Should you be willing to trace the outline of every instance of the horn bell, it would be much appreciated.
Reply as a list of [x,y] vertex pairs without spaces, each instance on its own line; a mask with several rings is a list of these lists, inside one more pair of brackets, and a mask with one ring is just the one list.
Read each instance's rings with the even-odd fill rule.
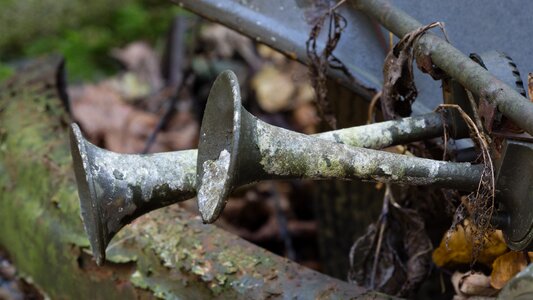
[[86,140],[83,136],[78,125],[72,124],[70,128],[70,140],[71,152],[80,201],[81,215],[91,246],[92,251],[97,263],[101,265],[105,259],[105,251],[113,236],[123,227],[138,217],[153,210],[178,202],[189,199],[195,196],[196,158],[196,150],[190,150],[144,155],[114,153],[98,147]]

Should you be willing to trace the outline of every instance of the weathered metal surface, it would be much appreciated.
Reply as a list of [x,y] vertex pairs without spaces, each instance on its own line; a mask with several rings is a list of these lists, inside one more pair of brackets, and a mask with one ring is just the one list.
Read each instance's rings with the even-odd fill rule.
[[198,154],[197,173],[198,178],[197,185],[199,210],[205,222],[213,222],[219,215],[231,190],[241,185],[262,180],[288,178],[333,179],[361,179],[415,185],[431,185],[468,190],[473,190],[479,183],[482,167],[466,163],[455,163],[418,158],[369,149],[348,146],[301,134],[266,124],[253,116],[242,107],[238,82],[236,76],[230,71],[224,71],[217,79],[212,87],[206,107],[202,124]]
[[[528,133],[533,134],[533,103],[516,91],[514,86],[510,87],[461,52],[449,43],[433,34],[425,34],[415,42],[415,53],[430,57],[433,63],[476,95],[484,98],[491,103],[495,104],[500,111]],[[401,38],[408,33],[423,25],[403,11],[391,5],[388,1],[380,0],[355,0],[350,2],[358,9],[377,20],[386,28]]]
[[[267,1],[257,0],[200,0],[173,0],[173,2],[203,17],[223,24],[251,38],[256,41],[264,43],[284,53],[288,56],[304,63],[308,62],[306,44],[315,18],[325,11],[326,7],[317,7],[316,1],[306,0],[271,0]],[[381,64],[378,58],[383,59],[385,54],[378,40],[374,38],[373,26],[365,16],[354,10],[349,10],[342,7],[342,15],[349,21],[335,54],[342,60],[353,75],[358,79],[359,83],[352,81],[339,70],[330,69],[330,75],[366,98],[370,99],[373,92],[381,88]],[[318,41],[318,48],[323,49],[325,41],[323,34]],[[354,56],[354,48],[365,48],[357,51],[357,56]]]
[[443,111],[442,113],[438,112],[428,113],[423,115],[378,123],[326,132],[314,135],[312,136],[325,140],[332,141],[351,146],[372,149],[382,149],[394,145],[405,144],[413,142],[442,136],[444,132],[444,127],[445,122],[449,128],[454,125],[443,121],[447,119],[447,112]]
[[499,213],[507,218],[507,222],[499,222],[504,234],[507,243],[510,248],[517,251],[527,249],[532,250],[533,231],[533,144],[525,142],[507,140],[502,149],[502,158],[498,165],[497,182],[497,194],[496,201],[501,204]]
[[[407,11],[425,25],[439,20],[446,24],[447,32],[453,45],[465,53],[482,52],[492,49],[500,50],[510,55],[523,70],[533,70],[532,51],[525,43],[533,34],[533,27],[527,26],[530,22],[530,16],[525,12],[533,10],[533,2],[486,0],[474,0],[466,2],[461,0],[437,1],[394,0],[394,4]],[[322,6],[335,5],[335,1],[285,0],[264,1],[258,0],[174,0],[172,1],[197,14],[225,25],[241,33],[281,51],[305,63],[308,61],[305,49],[305,43],[309,36],[312,26],[310,17],[321,13],[313,3],[322,3]],[[388,31],[379,29],[363,15],[354,11],[346,4],[339,8],[341,13],[347,20],[348,25],[334,53],[344,63],[363,87],[354,82],[349,81],[342,73],[332,71],[330,75],[367,98],[371,95],[365,89],[381,90],[383,61],[388,45],[382,45],[380,40],[388,40]],[[441,102],[440,83],[417,71],[415,76],[419,93],[419,100],[415,102],[413,110],[416,114],[431,111]],[[324,46],[325,36],[320,36],[319,41],[319,49]],[[505,25],[492,21],[496,19],[505,21]]]
[[[304,298],[380,298],[385,296],[373,293],[361,294],[365,291],[356,286],[325,276],[270,253],[214,226],[203,225],[198,218],[176,207],[162,209],[145,216],[119,233],[108,251],[110,263],[98,269],[86,254],[90,246],[83,232],[69,152],[67,128],[68,120],[55,91],[55,84],[44,87],[37,77],[30,83],[21,73],[16,79],[0,89],[0,227],[2,231],[0,243],[8,252],[21,274],[36,284],[52,299],[133,299],[138,298],[195,299],[218,298],[227,299]],[[52,75],[42,74],[45,79]]]
[[78,126],[73,124],[70,131],[71,152],[80,201],[81,212],[85,228],[90,241],[94,256],[98,264],[102,264],[105,257],[105,251],[108,244],[115,234],[122,228],[138,217],[153,210],[194,197],[196,193],[195,186],[195,174],[196,150],[170,152],[153,155],[138,155],[114,153],[97,147],[84,139]]

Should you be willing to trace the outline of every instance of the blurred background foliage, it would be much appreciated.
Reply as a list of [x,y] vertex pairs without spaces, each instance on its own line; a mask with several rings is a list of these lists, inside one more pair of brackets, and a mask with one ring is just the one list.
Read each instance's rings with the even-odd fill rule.
[[119,1],[99,0],[86,1],[78,0],[0,0],[0,80],[10,75],[13,66],[24,59],[52,52],[60,53],[66,57],[68,77],[71,82],[97,79],[113,73],[120,68],[119,64],[109,56],[110,49],[123,46],[134,40],[144,40],[157,47],[162,47],[170,22],[175,15],[186,13],[178,7],[166,1],[152,0],[123,0]]

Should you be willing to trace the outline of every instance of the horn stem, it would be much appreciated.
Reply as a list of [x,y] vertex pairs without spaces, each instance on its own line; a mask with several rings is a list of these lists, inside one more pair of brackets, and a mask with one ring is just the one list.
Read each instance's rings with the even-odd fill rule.
[[448,114],[445,110],[441,112],[436,112],[428,113],[423,115],[359,126],[321,133],[313,135],[314,137],[351,146],[372,149],[382,149],[394,145],[404,144],[416,141],[439,137],[443,135],[445,122]]
[[270,175],[317,179],[326,178],[364,179],[413,185],[434,185],[444,187],[451,187],[463,190],[472,190],[478,185],[481,175],[482,166],[474,166],[469,163],[455,163],[421,158],[375,150],[349,146],[318,139],[270,125],[261,121],[250,115],[256,123],[255,130],[256,145],[260,154],[260,163],[264,171]]

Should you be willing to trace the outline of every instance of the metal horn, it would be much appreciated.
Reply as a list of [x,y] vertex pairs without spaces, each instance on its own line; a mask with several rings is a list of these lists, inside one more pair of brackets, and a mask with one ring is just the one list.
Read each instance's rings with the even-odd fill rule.
[[[77,125],[73,124],[71,128],[71,149],[79,192],[82,217],[97,263],[101,264],[104,260],[106,247],[115,234],[123,227],[138,217],[155,209],[191,198],[196,194],[196,172],[197,150],[191,150],[145,155],[119,154],[99,148],[84,139]],[[443,122],[447,122],[447,127],[454,126],[440,113],[435,112],[419,116],[349,128],[317,134],[316,137],[338,143],[366,148],[379,149],[393,145],[437,137],[443,135]],[[221,103],[232,103],[233,96],[230,92],[228,99],[224,99]],[[218,95],[220,87],[213,90],[211,97]]]
[[88,236],[95,259],[100,266],[105,259],[105,251],[108,244],[115,234],[123,227],[139,216],[158,208],[195,197],[196,159],[197,150],[191,150],[145,155],[123,154],[116,153],[99,148],[88,141],[83,137],[79,128],[75,123],[70,126],[70,136],[71,152],[80,200],[81,214],[86,232]]
[[[82,217],[96,260],[100,264],[104,261],[107,245],[116,233],[124,226],[138,217],[155,209],[191,198],[196,194],[195,184],[196,174],[197,150],[191,150],[145,155],[119,154],[99,148],[84,139],[77,124],[71,124],[71,149],[78,188]],[[443,116],[439,113],[430,113],[425,115],[349,128],[317,134],[320,138],[348,145],[377,149],[399,144],[442,136]]]
[[[453,163],[420,158],[363,148],[353,147],[302,134],[267,124],[257,119],[242,107],[237,77],[230,71],[224,71],[216,80],[211,90],[207,103],[202,124],[198,151],[197,176],[198,205],[203,221],[209,223],[216,220],[224,206],[229,193],[236,187],[261,180],[298,178],[321,179],[361,179],[415,185],[432,185],[472,191],[479,183],[482,167],[466,163]],[[335,134],[327,135],[334,138]]]

